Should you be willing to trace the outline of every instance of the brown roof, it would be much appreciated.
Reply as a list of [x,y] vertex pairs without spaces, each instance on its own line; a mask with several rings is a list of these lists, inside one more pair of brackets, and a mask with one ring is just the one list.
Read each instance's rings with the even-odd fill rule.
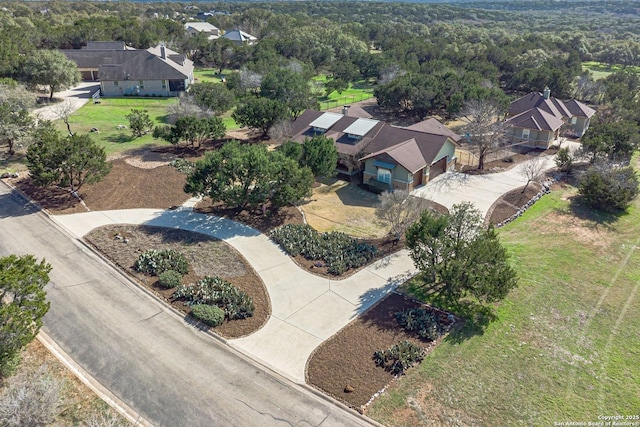
[[387,148],[364,157],[360,160],[365,160],[371,158],[384,158],[386,156],[396,163],[399,164],[412,174],[416,172],[432,162],[424,158],[424,156],[416,140],[414,138],[389,148]]
[[371,119],[373,118],[367,111],[360,107],[356,105],[354,105],[349,107],[347,112],[347,116],[354,117],[362,118]]
[[509,107],[509,116],[515,116],[527,111],[537,108],[560,119],[565,118],[569,118],[575,116],[590,117],[595,114],[595,110],[580,102],[573,99],[567,101],[563,101],[553,97],[545,99],[543,94],[538,92],[532,92],[512,102]]
[[435,134],[446,135],[450,137],[455,141],[459,141],[461,137],[453,131],[434,118],[430,118],[407,127],[407,129],[416,130],[421,132],[425,132]]
[[510,126],[520,128],[540,130],[551,131],[555,131],[561,127],[563,123],[562,119],[552,115],[545,111],[539,108],[535,108],[530,110],[526,111],[508,119],[505,123]]

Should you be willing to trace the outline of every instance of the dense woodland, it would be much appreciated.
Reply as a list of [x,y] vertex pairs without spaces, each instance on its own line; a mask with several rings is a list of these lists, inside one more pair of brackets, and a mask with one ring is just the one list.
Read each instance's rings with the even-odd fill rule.
[[[256,90],[262,77],[280,68],[299,74],[307,80],[314,75],[327,74],[328,87],[340,91],[350,83],[365,79],[376,84],[375,94],[381,107],[422,116],[435,112],[454,116],[468,99],[494,99],[506,103],[509,95],[550,87],[552,95],[560,98],[575,97],[588,102],[600,103],[621,97],[628,101],[637,93],[638,76],[625,70],[640,65],[640,7],[636,1],[589,1],[561,2],[545,0],[541,1],[434,3],[308,2],[141,3],[125,2],[0,2],[0,76],[20,80],[24,63],[35,49],[80,48],[89,41],[120,40],[136,48],[145,48],[163,41],[175,50],[186,53],[199,65],[224,69],[244,70],[228,81],[237,96]],[[183,23],[194,18],[199,11],[217,11],[206,20],[223,29],[241,29],[260,38],[255,46],[234,46],[224,39],[209,42],[203,37],[185,38]],[[598,61],[621,66],[622,71],[610,77],[608,82],[597,82],[581,69],[584,61]],[[636,103],[624,106],[625,114],[638,108]],[[292,115],[311,105],[303,102]]]

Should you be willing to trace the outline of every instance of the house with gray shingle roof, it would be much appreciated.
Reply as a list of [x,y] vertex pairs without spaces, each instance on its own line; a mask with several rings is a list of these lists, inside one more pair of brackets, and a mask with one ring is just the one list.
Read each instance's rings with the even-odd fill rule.
[[90,44],[81,49],[62,50],[68,59],[74,61],[80,70],[85,80],[100,80],[101,96],[177,96],[180,92],[184,92],[193,81],[193,63],[185,56],[160,45],[144,50],[138,50],[126,47],[118,42],[109,42],[102,44]]
[[546,87],[543,93],[535,92],[530,93],[514,101],[510,105],[508,113],[509,117],[506,121],[508,138],[513,142],[520,143],[525,146],[548,148],[563,134],[580,137],[587,131],[591,117],[595,114],[595,110],[580,102],[573,99],[565,101],[550,96],[550,90]]
[[337,172],[351,176],[361,176],[364,183],[383,189],[405,189],[410,191],[454,167],[458,136],[443,125],[430,122],[427,130],[406,128],[393,126],[381,121],[336,113],[307,110],[292,123],[292,140],[301,143],[314,136],[323,135],[333,140],[339,155]]
[[235,44],[240,45],[244,44],[251,45],[257,41],[256,37],[245,32],[240,30],[231,30],[224,33],[223,37],[230,40]]

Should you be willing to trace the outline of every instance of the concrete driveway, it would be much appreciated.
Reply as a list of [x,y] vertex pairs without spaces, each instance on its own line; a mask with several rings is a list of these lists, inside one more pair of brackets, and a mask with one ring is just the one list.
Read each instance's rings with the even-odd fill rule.
[[[440,175],[426,185],[416,189],[411,193],[415,196],[425,198],[441,204],[450,209],[456,204],[467,201],[473,203],[485,217],[489,209],[497,199],[506,193],[525,185],[528,179],[522,173],[525,164],[521,163],[506,171],[481,175],[471,175],[458,172],[448,172]],[[545,156],[541,158],[544,163],[543,169],[548,170],[555,167],[555,156]],[[579,142],[565,141],[561,147],[569,147],[572,153],[580,147]]]
[[[54,93],[54,98],[61,99],[70,104],[71,111],[76,111],[89,101],[93,93],[100,89],[100,84],[96,82],[82,82],[73,88],[63,91]],[[39,119],[46,120],[55,120],[59,118],[56,108],[59,108],[60,102],[53,104],[33,110],[31,113]]]

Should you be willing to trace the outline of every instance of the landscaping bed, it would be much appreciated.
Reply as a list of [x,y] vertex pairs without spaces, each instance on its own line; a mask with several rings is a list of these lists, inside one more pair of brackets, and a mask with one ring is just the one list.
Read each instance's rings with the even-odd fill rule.
[[504,221],[514,215],[540,191],[541,187],[538,183],[530,183],[523,194],[522,188],[515,189],[505,194],[497,200],[488,212],[489,223],[494,224],[498,224]]
[[198,233],[188,231],[158,227],[130,225],[110,225],[95,229],[85,236],[85,240],[122,269],[131,275],[147,289],[186,315],[191,314],[191,307],[173,297],[176,288],[166,289],[157,284],[159,278],[134,271],[134,264],[140,254],[149,249],[174,249],[184,254],[189,264],[189,272],[183,279],[182,284],[194,283],[206,276],[218,276],[228,281],[241,290],[247,293],[253,300],[255,309],[252,317],[240,320],[227,321],[213,330],[224,338],[238,338],[252,333],[261,328],[267,320],[271,310],[269,297],[262,281],[246,260],[229,245],[215,238]]
[[85,212],[89,209],[94,210],[128,209],[137,208],[153,208],[164,209],[180,205],[190,197],[183,192],[183,187],[186,182],[186,177],[171,166],[161,166],[150,169],[132,166],[123,159],[118,159],[111,162],[112,166],[111,172],[100,182],[93,184],[86,184],[80,189],[79,193],[87,208],[83,206],[77,198],[70,194],[68,190],[56,187],[38,188],[33,185],[29,177],[13,181],[14,185],[26,194],[29,198],[54,214],[65,214]]
[[[423,341],[415,334],[407,332],[399,326],[395,318],[396,312],[411,308],[426,307],[412,299],[395,293],[388,296],[361,316],[356,319],[318,347],[308,360],[306,378],[308,383],[339,400],[358,410],[363,410],[363,406],[379,391],[395,379],[393,374],[376,365],[373,359],[374,352],[386,349],[396,343],[406,340],[429,350],[433,349],[439,340],[432,342]],[[442,311],[440,316],[447,316]],[[346,389],[353,390],[348,393]]]

